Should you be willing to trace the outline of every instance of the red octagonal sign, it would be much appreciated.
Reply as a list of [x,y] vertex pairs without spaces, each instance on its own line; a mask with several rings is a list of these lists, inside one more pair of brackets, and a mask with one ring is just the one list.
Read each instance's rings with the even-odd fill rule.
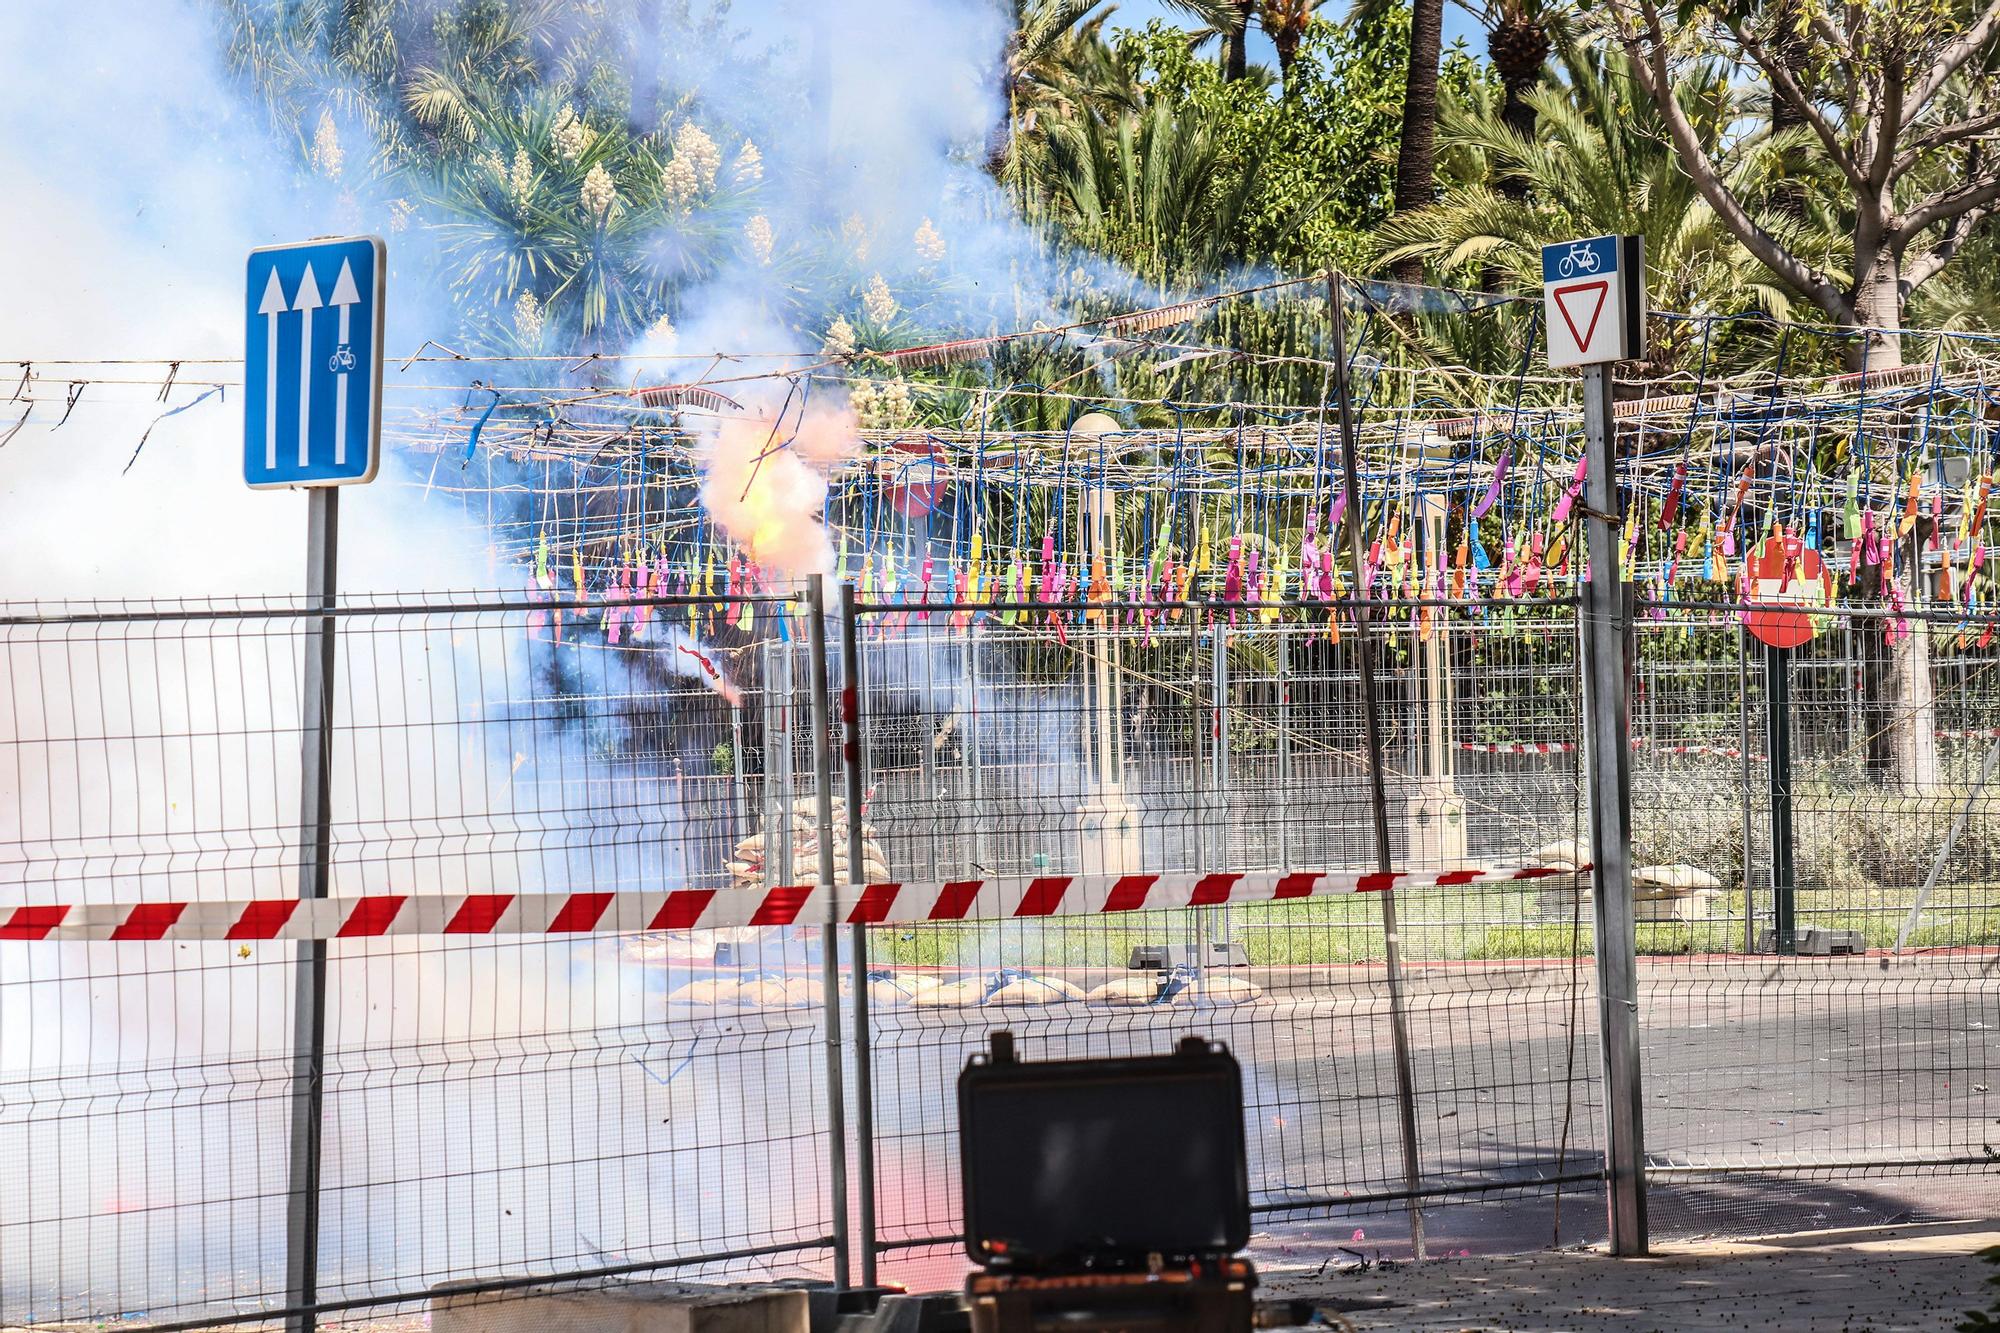
[[[1783,604],[1817,608],[1831,606],[1835,593],[1834,579],[1818,552],[1788,531],[1780,531],[1754,548],[1746,561],[1744,601],[1755,604]],[[1745,612],[1745,624],[1751,634],[1769,646],[1793,649],[1813,639],[1818,630],[1812,615],[1788,610],[1752,609]]]

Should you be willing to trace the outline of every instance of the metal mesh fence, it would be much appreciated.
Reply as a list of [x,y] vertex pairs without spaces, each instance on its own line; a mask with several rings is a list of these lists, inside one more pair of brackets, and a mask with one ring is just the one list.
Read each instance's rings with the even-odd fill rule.
[[[1644,1015],[1647,1141],[1662,1232],[1734,1233],[1992,1211],[2000,1105],[1986,1093],[2000,1060],[2000,1005],[1994,987],[2000,899],[1989,841],[1994,795],[1978,778],[1998,724],[1989,633],[1982,625],[1913,619],[1899,641],[1886,612],[1829,618],[1814,641],[1773,661],[1730,612],[1658,608],[1639,631],[1633,782],[1638,864],[1659,866],[1638,938],[1651,983]],[[1922,640],[1926,690],[1896,681],[1892,667]],[[1916,733],[1935,760],[1912,769],[1895,743]],[[1773,748],[1772,699],[1784,698],[1785,743]],[[1799,957],[1772,958],[1780,930],[1796,935]],[[1682,892],[1665,894],[1678,865]]]
[[[931,1272],[899,1252],[939,1246],[958,1231],[952,1081],[995,1024],[1010,1026],[1028,1057],[1161,1051],[1185,1031],[1224,1039],[1245,1065],[1253,1203],[1275,1228],[1298,1216],[1354,1218],[1376,1243],[1407,1244],[1410,1190],[1447,1210],[1429,1221],[1433,1249],[1453,1238],[1491,1240],[1489,1219],[1450,1215],[1453,1202],[1593,1189],[1596,1062],[1587,909],[1570,875],[1512,885],[1401,890],[1396,894],[1418,1155],[1413,1180],[1401,1137],[1382,902],[1372,894],[1038,921],[878,927],[869,944],[881,1230],[891,1272]],[[1036,614],[966,623],[975,607],[864,610],[859,652],[870,827],[893,878],[1375,869],[1355,627],[1350,621],[1196,604],[1140,617],[1111,606],[1059,628]],[[1536,609],[1397,607],[1378,628],[1393,864],[1416,873],[1573,856],[1580,815],[1575,612],[1561,605]],[[1502,731],[1547,753],[1472,752],[1460,738]],[[1540,1211],[1513,1243],[1547,1243],[1551,1220]],[[1590,1235],[1602,1211],[1594,1202],[1571,1213]]]
[[[671,996],[715,972],[713,941],[681,934],[331,940],[327,945],[318,1298],[329,1305],[424,1292],[432,1283],[702,1263],[733,1254],[736,1271],[811,1259],[828,1237],[822,1015],[814,986],[720,1022]],[[333,743],[331,895],[491,894],[727,883],[727,851],[763,798],[760,697],[676,650],[690,624],[739,615],[747,604],[637,606],[627,632],[667,651],[623,651],[579,630],[582,610],[486,603],[353,610],[339,617]],[[155,1320],[273,1309],[286,1305],[295,943],[161,942],[0,944],[0,1323],[144,1313]],[[212,607],[13,619],[0,634],[0,903],[294,899],[300,880],[300,677],[307,618],[291,608]],[[814,963],[818,942],[757,930],[736,942],[736,968],[783,983]]]
[[[895,921],[844,932],[829,991],[822,924],[328,940],[317,1298],[330,1307],[418,1300],[433,1284],[677,1270],[823,1274],[850,1228],[893,1278],[950,1282],[958,1230],[954,1077],[995,1026],[1013,1028],[1027,1057],[1165,1050],[1187,1031],[1223,1039],[1243,1062],[1260,1245],[1312,1237],[1405,1251],[1420,1209],[1430,1254],[1601,1237],[1602,1106],[1587,853],[1577,614],[1569,603],[1381,603],[1374,629],[1390,863],[1423,879],[1473,867],[1544,866],[1543,878],[1397,889],[1395,988],[1382,892],[1042,916]],[[1376,870],[1357,629],[1344,610],[1235,604],[863,606],[854,617],[859,679],[843,678],[838,625],[777,601],[656,599],[612,606],[493,599],[342,608],[337,617],[329,891],[338,898],[697,890],[731,902],[822,879],[906,884]],[[1646,607],[1635,632],[1632,775],[1646,1134],[1659,1234],[1883,1219],[1992,1203],[1999,1006],[1993,776],[2000,678],[1982,625],[1930,624],[1920,692],[1883,617],[1845,615],[1786,663],[1783,747],[1774,750],[1768,663],[1724,609]],[[283,1308],[294,1186],[296,944],[272,939],[80,943],[0,937],[0,1321],[251,1316]],[[301,684],[313,612],[263,605],[34,609],[0,615],[0,905],[295,899],[302,879]],[[854,700],[862,742],[847,770],[836,715],[811,699],[815,650]],[[846,1151],[874,1158],[838,1189]]]

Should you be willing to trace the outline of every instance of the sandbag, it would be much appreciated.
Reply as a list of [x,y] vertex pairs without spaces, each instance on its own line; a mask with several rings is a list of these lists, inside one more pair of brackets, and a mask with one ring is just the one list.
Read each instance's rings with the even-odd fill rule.
[[668,1004],[685,1004],[709,1007],[736,1007],[740,1002],[742,988],[738,981],[727,977],[692,981],[667,995]]
[[1160,988],[1158,978],[1153,976],[1128,976],[1109,981],[1088,992],[1085,998],[1089,1003],[1117,1006],[1140,1006],[1152,1004],[1157,998]]
[[761,1008],[774,1009],[803,1007],[812,1003],[810,983],[800,980],[788,981],[767,979],[746,983],[741,987],[740,996],[743,1003]]
[[1084,999],[1084,993],[1079,987],[1059,978],[1034,976],[1021,978],[1002,987],[987,998],[986,1003],[994,1005],[1037,1005],[1067,1002]]
[[1630,873],[1635,886],[1654,886],[1677,893],[1689,893],[1706,889],[1720,889],[1721,883],[1715,875],[1696,867],[1678,864],[1674,865],[1637,867]]
[[1546,844],[1532,852],[1530,859],[1533,864],[1546,867],[1573,868],[1586,864],[1591,860],[1588,852],[1577,840],[1565,839]]
[[973,1007],[981,1004],[986,988],[984,978],[973,978],[951,983],[937,985],[912,997],[909,1003],[912,1007],[925,1008],[944,1008]]
[[934,978],[920,975],[900,975],[895,977],[879,978],[869,984],[869,998],[874,1005],[895,1006],[914,1002],[918,996],[937,989],[940,983]]
[[1174,997],[1174,1003],[1220,1006],[1250,1003],[1263,998],[1263,989],[1242,978],[1216,975],[1210,973],[1197,982],[1191,983]]

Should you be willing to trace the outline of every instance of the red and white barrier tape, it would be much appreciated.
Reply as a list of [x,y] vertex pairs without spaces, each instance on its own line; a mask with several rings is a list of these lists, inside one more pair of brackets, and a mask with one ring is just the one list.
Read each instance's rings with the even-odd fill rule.
[[[1579,747],[1573,742],[1514,742],[1492,743],[1459,742],[1459,748],[1467,751],[1493,754],[1544,755],[1574,752]],[[1649,748],[1664,754],[1739,758],[1743,752],[1738,747],[1715,744],[1665,745],[1635,736],[1630,743],[1634,750]],[[1990,733],[1940,733],[1940,735],[2000,735],[2000,728]],[[1762,760],[1764,756],[1753,753],[1752,758]]]
[[[1722,745],[1696,744],[1687,745],[1659,746],[1655,747],[1660,753],[1680,755],[1715,756],[1730,758],[1741,758],[1743,753],[1739,747]],[[1761,761],[1767,757],[1753,752],[1750,757],[1754,760]]]
[[1568,867],[1515,867],[1379,874],[1340,872],[1062,876],[843,887],[832,894],[815,886],[784,886],[761,890],[679,889],[674,891],[494,894],[376,895],[309,900],[278,899],[124,904],[58,904],[0,907],[0,940],[157,941],[208,940],[247,941],[368,938],[419,935],[557,935],[824,923],[871,924],[1040,918],[1293,899],[1398,888],[1445,887],[1525,880],[1578,873]]

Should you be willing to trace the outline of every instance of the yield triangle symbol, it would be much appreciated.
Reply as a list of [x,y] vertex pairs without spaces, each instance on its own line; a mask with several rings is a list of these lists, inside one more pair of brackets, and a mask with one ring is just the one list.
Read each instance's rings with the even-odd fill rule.
[[1555,288],[1553,292],[1556,305],[1580,353],[1588,352],[1608,295],[1609,279],[1598,279]]

